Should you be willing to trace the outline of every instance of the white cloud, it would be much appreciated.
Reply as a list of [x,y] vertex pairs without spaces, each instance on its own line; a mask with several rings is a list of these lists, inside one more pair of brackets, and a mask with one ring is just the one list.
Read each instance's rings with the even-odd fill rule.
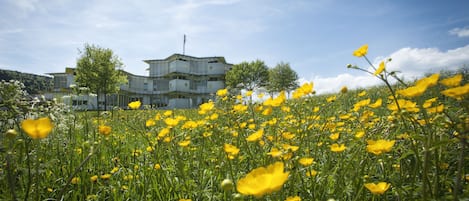
[[[364,88],[376,85],[381,84],[380,80],[377,78],[372,76],[366,75],[355,76],[351,74],[346,73],[340,74],[334,77],[326,77],[316,76],[309,80],[314,83],[314,90],[319,94],[330,93],[334,93],[339,92],[342,87],[345,86],[350,89]],[[300,85],[308,81],[308,80],[304,78],[299,78]]]
[[13,28],[15,29],[10,29],[0,30],[0,35],[7,34],[16,34],[21,33],[25,30],[24,29],[18,28]]
[[37,9],[38,1],[39,0],[13,0],[9,2],[11,3],[22,10],[28,12],[35,11]]
[[387,69],[393,71],[400,71],[402,75],[406,78],[410,79],[422,76],[426,73],[430,73],[437,72],[443,70],[456,70],[460,68],[464,65],[469,64],[469,45],[458,48],[445,51],[442,51],[436,48],[421,48],[423,49],[415,48],[403,48],[393,53],[389,56],[384,58],[392,58],[392,62],[387,65]]
[[[451,50],[444,52],[436,48],[403,48],[385,57],[377,57],[374,61],[376,67],[380,61],[387,58],[392,58],[392,62],[388,63],[387,68],[388,71],[399,71],[399,75],[408,81],[424,76],[427,73],[434,73],[443,70],[456,70],[464,66],[469,64],[469,45]],[[379,79],[368,74],[357,76],[345,73],[332,77],[327,77],[315,76],[310,79],[302,78],[300,80],[300,84],[309,81],[314,82],[314,87],[318,94],[338,92],[343,86],[347,86],[350,89],[362,88],[380,84],[383,84]]]
[[459,37],[469,37],[469,27],[464,27],[466,28],[455,28],[449,31],[449,32],[451,35],[455,35]]

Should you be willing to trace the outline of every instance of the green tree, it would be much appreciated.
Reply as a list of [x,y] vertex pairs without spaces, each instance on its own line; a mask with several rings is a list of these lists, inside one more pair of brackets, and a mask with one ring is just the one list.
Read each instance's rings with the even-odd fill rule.
[[104,108],[107,109],[107,95],[109,94],[118,92],[120,84],[127,82],[126,76],[121,71],[123,64],[116,54],[115,55],[111,49],[104,48],[94,45],[85,44],[84,50],[80,52],[81,54],[77,61],[76,78],[76,82],[81,86],[85,86],[89,88],[91,93],[97,93],[98,112],[99,110],[99,96],[104,94]]
[[226,79],[227,86],[233,88],[240,89],[253,90],[261,87],[265,87],[268,81],[268,68],[263,61],[259,60],[249,62],[243,62],[239,64],[234,65],[231,70],[227,72],[225,77]]
[[274,68],[270,69],[269,70],[269,75],[268,84],[266,88],[269,93],[273,93],[283,91],[289,92],[293,90],[298,87],[298,83],[297,82],[298,78],[298,74],[291,68],[289,63],[279,62]]

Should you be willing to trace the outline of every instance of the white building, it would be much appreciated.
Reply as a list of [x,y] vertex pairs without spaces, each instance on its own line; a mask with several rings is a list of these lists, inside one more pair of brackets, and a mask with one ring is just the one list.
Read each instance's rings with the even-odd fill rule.
[[[178,108],[194,108],[207,101],[214,98],[216,91],[225,87],[225,75],[227,71],[231,69],[232,64],[226,63],[224,57],[195,57],[178,54],[174,54],[165,59],[145,60],[148,65],[149,76],[144,76],[134,75],[124,71],[127,76],[128,82],[120,87],[120,92],[107,96],[107,105],[110,107],[116,107],[127,108],[127,104],[132,101],[139,100],[145,105],[155,108],[169,109]],[[73,68],[66,68],[66,73],[48,73],[54,77],[54,91],[48,96],[56,96],[71,95],[73,90],[69,86],[74,84],[74,78],[75,72]],[[96,98],[84,97],[89,95],[79,95],[77,96],[66,96],[65,103],[69,103],[78,108],[97,109]],[[100,97],[99,102],[100,107],[103,107],[104,97]]]

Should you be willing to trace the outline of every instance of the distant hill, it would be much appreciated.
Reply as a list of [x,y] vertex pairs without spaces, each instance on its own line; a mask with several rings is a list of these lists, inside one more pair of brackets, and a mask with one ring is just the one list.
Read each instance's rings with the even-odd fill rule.
[[0,80],[4,80],[6,81],[13,80],[17,80],[21,82],[25,85],[25,90],[30,94],[39,94],[43,93],[47,91],[51,91],[53,87],[53,80],[51,77],[33,74],[28,73],[24,73],[16,71],[1,69],[0,70]]

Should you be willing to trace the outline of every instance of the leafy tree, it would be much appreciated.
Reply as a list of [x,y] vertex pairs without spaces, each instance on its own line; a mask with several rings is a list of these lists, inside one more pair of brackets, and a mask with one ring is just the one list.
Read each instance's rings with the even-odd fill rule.
[[227,72],[225,77],[226,79],[227,86],[233,88],[240,89],[253,90],[260,87],[265,87],[268,81],[268,68],[263,61],[259,60],[249,62],[243,62],[239,64],[234,65],[231,70]]
[[23,83],[25,88],[24,88],[28,93],[33,95],[37,94],[41,94],[47,91],[51,91],[53,87],[53,85],[52,78],[44,76],[27,73],[20,72],[16,71],[6,70],[0,69],[0,80],[7,80],[5,81],[13,80],[17,80]]
[[81,54],[80,58],[77,60],[76,81],[79,85],[88,87],[92,93],[96,93],[97,95],[98,111],[99,109],[99,95],[104,95],[104,103],[105,111],[107,108],[107,95],[118,91],[121,84],[126,82],[126,77],[121,70],[123,64],[119,58],[114,54],[112,50],[93,45],[85,44],[84,50]]
[[298,78],[298,74],[290,67],[289,63],[279,62],[274,68],[270,69],[269,70],[269,81],[267,86],[267,90],[269,93],[273,93],[283,91],[289,92],[289,91],[293,90],[298,87],[298,83],[297,82]]

